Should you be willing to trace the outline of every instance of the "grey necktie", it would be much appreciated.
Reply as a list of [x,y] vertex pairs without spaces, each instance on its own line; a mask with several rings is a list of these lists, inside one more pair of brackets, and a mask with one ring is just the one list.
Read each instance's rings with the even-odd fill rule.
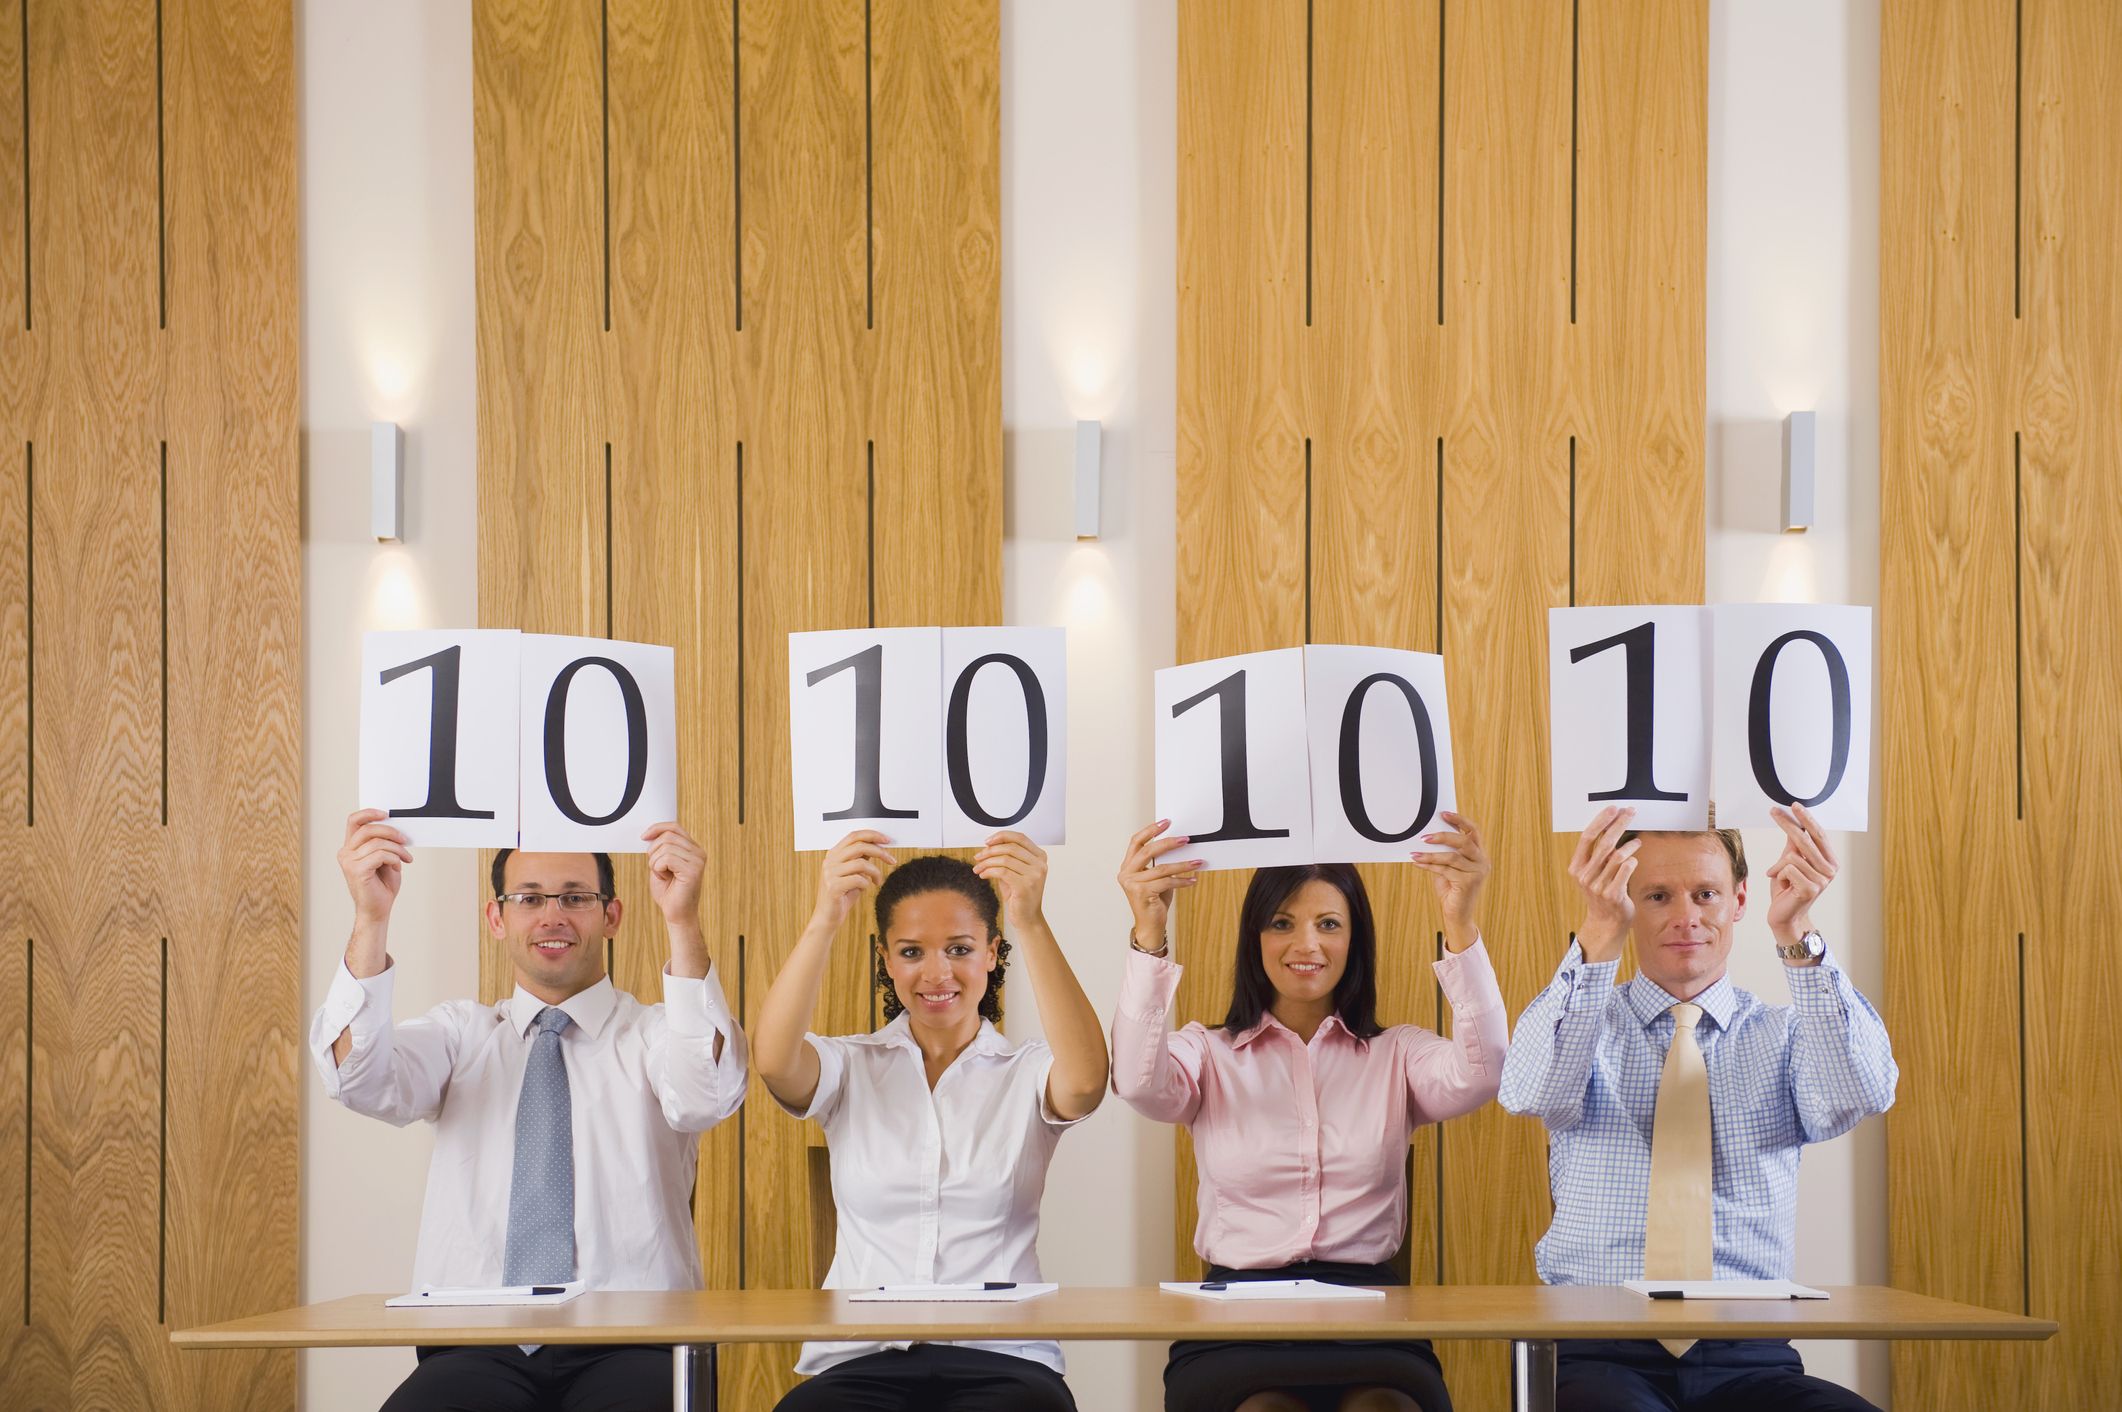
[[534,1035],[520,1090],[503,1277],[505,1286],[567,1282],[575,1277],[574,1184],[569,1083],[561,1049],[561,1033],[572,1021],[564,1011],[548,1006],[533,1021]]

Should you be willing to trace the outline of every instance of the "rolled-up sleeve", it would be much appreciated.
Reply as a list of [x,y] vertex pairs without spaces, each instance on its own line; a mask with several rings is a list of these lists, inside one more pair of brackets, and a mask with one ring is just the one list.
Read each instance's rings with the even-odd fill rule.
[[1508,1025],[1504,1002],[1485,944],[1478,939],[1463,952],[1447,954],[1433,964],[1439,983],[1453,1014],[1453,1033],[1450,1040],[1410,1026],[1404,1070],[1412,1109],[1421,1121],[1438,1121],[1476,1110],[1498,1095],[1508,1041]]
[[1112,1090],[1143,1116],[1165,1123],[1191,1124],[1200,1106],[1200,1045],[1194,1031],[1172,1036],[1168,1016],[1184,968],[1171,961],[1130,948],[1112,1030],[1113,1047]]
[[[342,961],[311,1026],[310,1047],[328,1096],[350,1110],[397,1125],[435,1118],[446,1092],[459,1028],[446,1005],[405,1025],[392,1025],[393,966],[367,979],[354,977]],[[343,1062],[335,1060],[333,1050],[342,1031],[350,1035],[351,1047]]]
[[1614,996],[1619,960],[1590,964],[1573,941],[1550,985],[1539,994],[1519,1017],[1504,1065],[1499,1101],[1509,1112],[1540,1117],[1550,1130],[1567,1130],[1581,1121],[1602,1023]]
[[667,1123],[677,1132],[705,1132],[733,1114],[743,1102],[748,1080],[748,1057],[745,1040],[713,970],[704,978],[674,977],[666,969],[663,978],[662,1024],[650,1037],[646,1071]]
[[1794,1007],[1790,1065],[1792,1089],[1803,1132],[1808,1142],[1828,1141],[1849,1131],[1865,1118],[1888,1111],[1895,1097],[1899,1073],[1883,1021],[1838,965],[1827,957],[1815,966],[1785,967]]

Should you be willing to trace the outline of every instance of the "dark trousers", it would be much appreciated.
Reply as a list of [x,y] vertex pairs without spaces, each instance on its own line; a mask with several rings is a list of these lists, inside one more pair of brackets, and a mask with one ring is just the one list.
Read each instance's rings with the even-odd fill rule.
[[800,1384],[780,1401],[775,1412],[1076,1412],[1076,1404],[1062,1376],[1043,1364],[1009,1354],[937,1344],[917,1344],[905,1350],[886,1350],[852,1359]]
[[[1425,1412],[1452,1412],[1439,1362],[1427,1339],[1387,1341],[1315,1341],[1281,1340],[1182,1341],[1172,1344],[1164,1376],[1166,1412],[1229,1412],[1253,1394],[1274,1390],[1289,1395],[1314,1412],[1331,1412],[1350,1391],[1375,1386],[1403,1393]],[[1306,1260],[1280,1269],[1243,1271],[1212,1265],[1206,1273],[1209,1280],[1312,1279],[1323,1283],[1376,1287],[1405,1284],[1390,1266]]]
[[1772,1340],[1703,1340],[1677,1360],[1655,1341],[1560,1341],[1558,1345],[1557,1412],[1878,1412],[1873,1404],[1840,1386],[1805,1374],[1800,1356],[1787,1342]]
[[382,1412],[671,1412],[673,1359],[669,1347],[628,1345],[546,1345],[527,1355],[515,1344],[496,1347],[421,1347],[415,1370],[385,1403]]

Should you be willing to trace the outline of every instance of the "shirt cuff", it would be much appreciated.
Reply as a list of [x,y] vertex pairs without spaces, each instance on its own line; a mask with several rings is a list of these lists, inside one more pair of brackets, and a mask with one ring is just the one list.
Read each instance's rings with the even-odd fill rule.
[[1796,1008],[1801,1012],[1840,1014],[1846,1012],[1848,998],[1844,993],[1849,987],[1847,977],[1830,953],[1823,953],[1817,964],[1809,966],[1784,966],[1786,980]]
[[1454,953],[1448,951],[1432,965],[1447,1002],[1456,1015],[1476,1015],[1491,1009],[1503,1009],[1504,1003],[1491,958],[1485,947],[1485,939],[1477,935],[1476,940],[1462,952]]
[[661,975],[666,1024],[671,1035],[683,1038],[706,1038],[719,1033],[726,1037],[735,1033],[736,1023],[713,967],[704,978],[674,977],[666,967]]
[[1172,1006],[1183,971],[1182,966],[1166,957],[1158,957],[1141,951],[1129,945],[1117,1007],[1119,1012],[1153,1026],[1163,1024]]
[[330,1042],[342,1031],[352,1027],[357,1049],[361,1039],[388,1025],[392,1009],[394,965],[387,961],[384,970],[369,978],[356,978],[342,960],[335,973],[320,1012],[321,1026]]
[[1565,1010],[1580,1011],[1602,1009],[1611,997],[1620,963],[1619,958],[1604,962],[1592,963],[1586,960],[1579,944],[1573,940],[1557,974],[1557,981],[1564,986]]

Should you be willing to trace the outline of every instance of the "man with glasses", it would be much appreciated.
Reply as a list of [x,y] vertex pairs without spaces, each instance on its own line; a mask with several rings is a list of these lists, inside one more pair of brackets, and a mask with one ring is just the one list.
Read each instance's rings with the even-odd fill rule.
[[[703,1280],[691,1214],[699,1135],[737,1110],[747,1086],[744,1040],[713,972],[698,917],[705,854],[674,822],[647,829],[650,894],[663,916],[670,946],[659,1005],[616,991],[605,969],[607,943],[623,917],[608,854],[499,852],[484,918],[514,968],[515,992],[495,1005],[456,1000],[393,1026],[387,923],[412,851],[381,810],[351,814],[338,859],[354,903],[354,931],[309,1038],[328,1095],[353,1111],[397,1125],[431,1121],[435,1138],[414,1270],[415,1288],[488,1288],[581,1283],[600,1290],[700,1289]],[[671,1407],[668,1348],[506,1346],[499,1348],[420,1348],[417,1368],[385,1405],[385,1412],[481,1407],[506,1412],[562,1405],[616,1412]]]

